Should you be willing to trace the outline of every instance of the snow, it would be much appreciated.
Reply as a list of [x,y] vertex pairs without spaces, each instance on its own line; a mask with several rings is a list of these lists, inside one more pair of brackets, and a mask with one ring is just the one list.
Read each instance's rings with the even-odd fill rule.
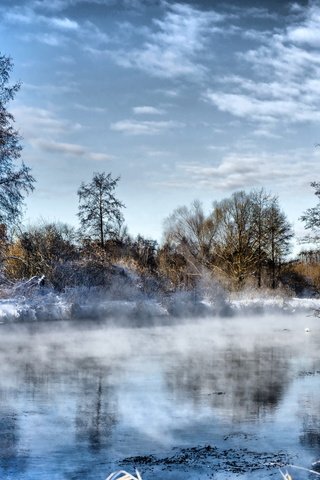
[[298,310],[305,311],[309,311],[316,310],[320,309],[320,299],[314,298],[301,298],[293,297],[291,298],[278,296],[270,297],[258,297],[252,298],[251,297],[234,299],[230,300],[230,305],[237,311],[248,309],[259,308],[264,311],[277,309],[284,311],[294,312]]
[[235,297],[210,302],[205,298],[197,302],[192,302],[191,297],[179,296],[175,295],[166,299],[150,298],[142,298],[126,300],[111,299],[101,293],[89,292],[84,293],[83,289],[68,291],[64,293],[58,294],[53,291],[39,288],[35,293],[23,295],[16,294],[8,298],[0,299],[0,323],[45,321],[56,320],[95,320],[127,318],[144,319],[166,317],[170,316],[187,317],[209,315],[222,316],[231,316],[239,314],[259,314],[280,312],[285,313],[300,313],[311,314],[320,309],[320,299],[314,298],[298,298],[294,297],[239,295]]

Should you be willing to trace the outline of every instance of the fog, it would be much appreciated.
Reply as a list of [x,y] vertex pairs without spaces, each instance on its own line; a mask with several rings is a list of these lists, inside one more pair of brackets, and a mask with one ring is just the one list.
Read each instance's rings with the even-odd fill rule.
[[[318,398],[320,374],[320,321],[306,311],[289,314],[264,306],[263,314],[254,314],[257,305],[246,310],[238,305],[232,315],[191,318],[163,316],[158,325],[147,316],[138,328],[130,315],[127,322],[86,320],[3,323],[0,327],[0,451],[0,478],[46,478],[105,478],[113,469],[124,467],[131,470],[136,466],[147,476],[162,478],[164,473],[177,477],[184,472],[180,462],[183,449],[194,449],[186,455],[194,459],[190,471],[210,475],[203,465],[209,464],[222,474],[227,469],[226,458],[235,472],[246,471],[256,478],[274,473],[271,464],[299,463],[309,467],[319,456],[320,415]],[[208,445],[217,450],[198,450]],[[241,460],[233,461],[237,454]]]

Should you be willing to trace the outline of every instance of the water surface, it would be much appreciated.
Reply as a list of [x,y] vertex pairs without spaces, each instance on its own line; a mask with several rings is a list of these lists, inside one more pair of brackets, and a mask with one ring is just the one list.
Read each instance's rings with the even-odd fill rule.
[[[247,318],[194,320],[178,324],[137,328],[117,328],[91,322],[74,325],[58,322],[51,324],[0,326],[0,478],[13,480],[104,479],[114,469],[125,468],[131,471],[137,466],[144,478],[231,478],[280,478],[277,466],[292,463],[309,468],[320,458],[320,319],[300,315],[294,316],[267,315]],[[295,471],[295,478],[308,478],[302,471]]]

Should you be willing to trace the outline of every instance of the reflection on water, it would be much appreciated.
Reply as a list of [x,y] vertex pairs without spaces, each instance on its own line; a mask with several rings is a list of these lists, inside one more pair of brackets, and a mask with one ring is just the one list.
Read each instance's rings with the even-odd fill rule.
[[[298,464],[309,467],[320,457],[320,360],[319,356],[320,330],[317,319],[308,319],[310,334],[304,334],[305,321],[304,317],[264,318],[224,320],[201,320],[191,324],[134,329],[105,327],[91,324],[74,327],[64,324],[44,325],[31,328],[1,326],[0,361],[0,479],[103,479],[127,457],[146,455],[164,458],[179,449],[210,445],[219,449],[228,449],[228,456],[238,448],[259,452],[284,452]],[[262,474],[260,470],[255,477],[275,475],[271,470]],[[176,477],[179,472],[180,465],[169,467]],[[161,472],[153,471],[153,477],[162,478]]]
[[259,419],[267,410],[271,410],[276,407],[285,391],[289,381],[289,370],[288,365],[289,361],[282,347],[265,346],[257,347],[250,351],[236,344],[231,344],[226,347],[216,348],[211,351],[201,352],[195,357],[185,357],[181,355],[177,360],[172,371],[168,376],[168,388],[176,392],[177,396],[193,399],[194,404],[202,402],[203,395],[207,395],[209,404],[215,409],[221,409],[228,410],[232,415],[234,421],[241,421],[241,419]]

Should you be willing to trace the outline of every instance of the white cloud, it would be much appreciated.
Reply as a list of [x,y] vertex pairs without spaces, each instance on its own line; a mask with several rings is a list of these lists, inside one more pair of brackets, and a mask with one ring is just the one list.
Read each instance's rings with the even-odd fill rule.
[[114,159],[114,156],[112,155],[102,153],[98,152],[90,152],[88,158],[95,161],[108,161]]
[[169,78],[187,76],[192,79],[203,78],[207,70],[198,58],[209,44],[209,38],[215,33],[225,33],[228,28],[220,26],[225,17],[214,11],[204,11],[187,4],[162,2],[166,9],[162,19],[158,18],[153,20],[152,26],[149,30],[145,42],[139,47],[106,52],[118,65],[129,68],[136,68],[156,77]]
[[58,34],[50,33],[41,33],[37,34],[29,33],[22,36],[21,37],[22,41],[32,42],[36,41],[43,44],[53,47],[55,47],[62,46],[66,41],[66,37],[62,35]]
[[49,84],[32,84],[25,82],[23,84],[23,89],[27,91],[33,92],[39,94],[43,96],[54,95],[59,95],[65,93],[74,93],[79,91],[79,84],[76,82],[69,79],[67,81],[65,80],[59,84],[55,83]]
[[320,112],[317,105],[307,104],[302,105],[294,99],[290,98],[286,100],[271,99],[269,100],[256,98],[252,95],[225,93],[221,91],[216,93],[208,91],[206,97],[212,104],[216,105],[219,110],[230,113],[238,117],[253,120],[257,120],[264,123],[273,122],[279,120],[284,120],[287,122],[306,122],[310,121],[315,122],[320,122]]
[[44,25],[48,27],[52,27],[61,30],[74,31],[79,29],[79,23],[67,17],[53,17],[37,14],[35,10],[31,8],[27,5],[23,5],[20,7],[14,7],[10,10],[6,10],[4,13],[4,20],[7,22],[17,24],[21,23],[26,25],[30,24],[34,25],[37,24]]
[[27,138],[44,136],[48,136],[65,132],[67,128],[72,128],[71,124],[65,120],[57,117],[55,113],[50,110],[42,108],[25,106],[24,105],[12,108],[12,112],[16,120],[17,125],[21,128],[23,136]]
[[[3,16],[4,22],[11,24],[22,24],[26,27],[33,27],[23,35],[23,39],[29,41],[35,41],[56,47],[71,41],[82,44],[85,40],[85,45],[89,45],[98,46],[107,44],[109,39],[107,34],[102,31],[94,24],[88,20],[83,21],[81,24],[74,19],[66,16],[50,16],[51,11],[47,9],[42,9],[46,14],[39,14],[37,8],[37,2],[27,4],[29,5],[14,6],[10,9],[3,10]],[[33,28],[37,26],[39,31],[35,32]]]
[[58,18],[54,17],[48,19],[47,22],[53,26],[63,30],[70,30],[74,31],[79,29],[79,25],[77,22],[66,17],[62,18]]
[[313,47],[320,47],[320,33],[319,29],[320,19],[320,7],[315,3],[309,6],[305,11],[305,17],[300,25],[293,25],[288,27],[287,34],[287,38],[291,41],[295,43],[301,44],[305,44],[309,45]]
[[254,6],[252,7],[246,6],[246,7],[238,5],[235,1],[232,5],[225,5],[225,8],[230,11],[235,18],[250,18],[268,20],[276,20],[280,17],[277,12],[264,7],[258,7]]
[[111,124],[111,130],[132,135],[150,135],[159,134],[165,131],[167,131],[173,128],[180,128],[184,126],[184,124],[179,122],[169,121],[138,121],[129,119],[116,122]]
[[137,106],[133,108],[133,112],[136,114],[141,115],[161,115],[165,113],[165,111],[152,106]]
[[70,133],[77,133],[83,129],[82,125],[60,117],[52,110],[23,105],[12,107],[12,113],[16,121],[16,124],[23,138],[23,143],[35,146],[41,142],[47,142],[52,143],[54,138],[60,138]]
[[226,153],[220,161],[208,164],[198,163],[180,163],[170,177],[159,183],[164,186],[172,188],[177,187],[189,188],[193,187],[214,189],[224,191],[231,191],[242,189],[265,187],[280,190],[291,188],[290,185],[303,186],[308,185],[312,180],[314,176],[314,172],[317,168],[319,159],[315,153],[310,151],[290,152],[286,155],[282,154],[271,154],[266,152],[250,153],[239,152]]
[[106,108],[101,107],[89,106],[77,103],[73,106],[77,109],[86,112],[93,113],[97,113],[99,114],[104,113],[106,112]]
[[313,4],[296,17],[288,17],[289,25],[264,37],[260,46],[238,54],[238,61],[244,62],[252,68],[250,76],[230,75],[222,78],[217,89],[208,89],[205,95],[206,100],[216,106],[220,111],[227,112],[236,117],[253,122],[260,122],[258,132],[267,132],[268,123],[299,123],[303,122],[320,123],[320,52],[316,47],[320,47],[320,7]]
[[218,152],[222,152],[227,150],[228,148],[227,146],[209,145],[206,148],[210,151]]
[[261,127],[254,130],[253,130],[252,134],[257,137],[262,137],[272,139],[280,139],[281,137],[282,136],[269,129]]

